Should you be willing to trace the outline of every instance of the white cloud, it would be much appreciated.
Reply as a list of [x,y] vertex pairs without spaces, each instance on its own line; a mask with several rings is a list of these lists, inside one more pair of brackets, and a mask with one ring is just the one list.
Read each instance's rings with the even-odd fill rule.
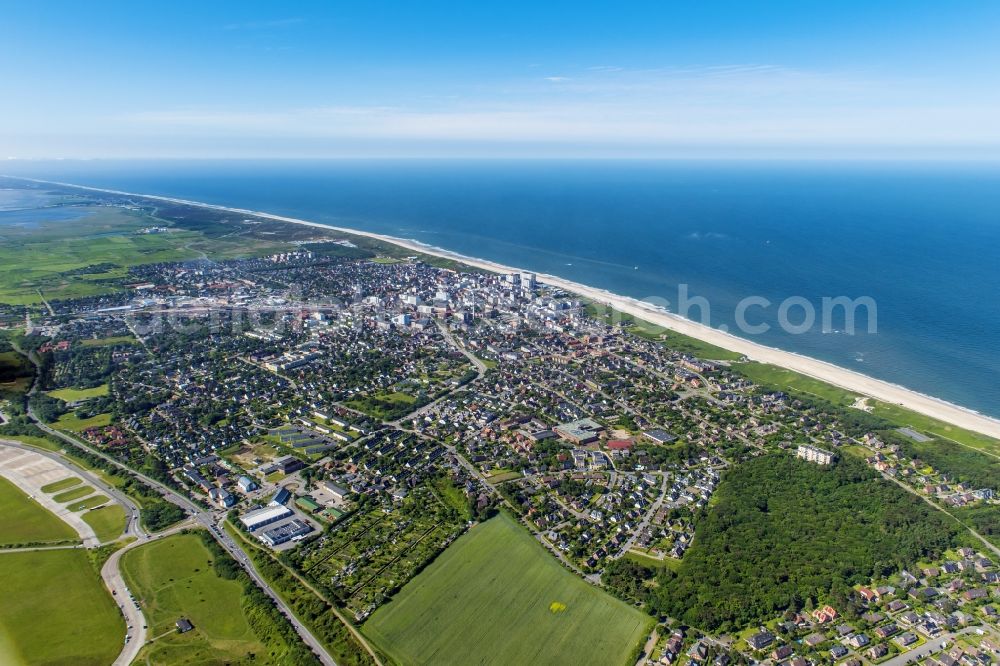
[[[716,66],[631,70],[614,67],[580,68],[564,75],[540,78],[537,74],[506,81],[479,81],[440,92],[428,87],[409,100],[399,94],[388,104],[326,104],[287,106],[239,103],[132,111],[108,116],[77,114],[64,131],[82,136],[115,136],[121,141],[151,139],[183,145],[218,142],[249,145],[315,144],[479,145],[599,146],[664,152],[675,146],[745,147],[754,146],[819,146],[833,150],[840,146],[939,146],[1000,147],[1000,94],[985,85],[978,97],[947,95],[946,82],[886,80],[868,74],[810,71],[750,63]],[[347,90],[333,93],[347,102],[353,97]],[[0,147],[17,144],[0,133]]]

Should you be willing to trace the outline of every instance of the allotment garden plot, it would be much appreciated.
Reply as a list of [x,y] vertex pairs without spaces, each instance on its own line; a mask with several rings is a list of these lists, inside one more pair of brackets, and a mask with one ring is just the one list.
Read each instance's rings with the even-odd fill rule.
[[427,486],[419,486],[392,507],[375,506],[360,509],[326,536],[306,546],[295,555],[299,567],[311,581],[329,595],[338,599],[360,622],[382,604],[464,531],[465,523],[454,509],[443,504]]

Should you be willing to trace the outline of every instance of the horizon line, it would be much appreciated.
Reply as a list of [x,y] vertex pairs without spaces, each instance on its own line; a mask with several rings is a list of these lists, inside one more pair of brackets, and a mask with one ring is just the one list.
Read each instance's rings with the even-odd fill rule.
[[664,161],[689,161],[794,162],[798,161],[821,162],[951,162],[1000,163],[1000,155],[981,156],[967,155],[963,156],[949,155],[944,156],[922,155],[909,156],[891,155],[724,155],[487,155],[329,155],[211,156],[155,156],[43,157],[19,157],[11,156],[0,159],[0,163],[82,162],[195,161],[381,161],[558,161],[641,161],[645,162]]

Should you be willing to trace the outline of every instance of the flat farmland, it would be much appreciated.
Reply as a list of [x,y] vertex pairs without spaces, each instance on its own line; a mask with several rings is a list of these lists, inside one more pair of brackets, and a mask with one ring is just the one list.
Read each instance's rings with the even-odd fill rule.
[[361,630],[397,662],[408,664],[499,664],[522,663],[557,664],[628,664],[654,622],[650,617],[570,574],[512,518],[505,514],[472,528],[399,592],[393,600],[374,613]]

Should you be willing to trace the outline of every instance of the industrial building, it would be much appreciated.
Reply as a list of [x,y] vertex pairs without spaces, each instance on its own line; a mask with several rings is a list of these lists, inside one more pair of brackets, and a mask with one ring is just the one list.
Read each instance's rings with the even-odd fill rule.
[[279,505],[272,505],[267,507],[249,512],[240,517],[241,521],[248,530],[254,531],[264,526],[278,521],[291,516],[293,512],[285,506]]
[[667,431],[660,429],[652,429],[643,433],[644,437],[653,443],[663,445],[668,444],[676,440],[678,438]]
[[314,527],[299,519],[298,518],[276,527],[264,530],[259,536],[260,540],[269,546],[273,547],[304,536],[312,532]]
[[286,455],[275,460],[261,471],[266,475],[269,475],[275,472],[279,472],[287,474],[301,469],[305,467],[304,463],[296,457],[290,455]]
[[342,501],[348,498],[350,494],[350,490],[330,480],[325,480],[321,482],[322,486],[333,495],[335,499]]

